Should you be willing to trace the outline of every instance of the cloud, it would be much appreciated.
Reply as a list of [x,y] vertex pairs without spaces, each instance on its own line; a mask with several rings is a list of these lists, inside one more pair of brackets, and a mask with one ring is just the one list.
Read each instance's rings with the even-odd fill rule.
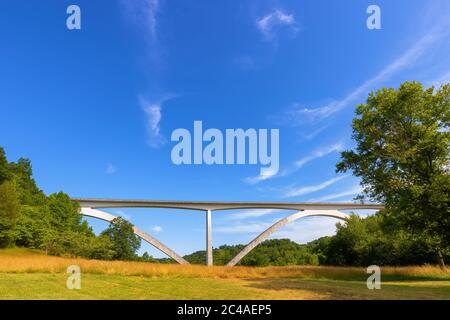
[[140,97],[139,102],[141,107],[146,115],[147,119],[148,142],[151,147],[157,147],[165,143],[166,139],[161,135],[160,128],[160,124],[162,116],[161,111],[161,102],[150,103],[146,98]]
[[282,26],[287,26],[295,32],[299,31],[296,26],[296,22],[293,14],[286,14],[282,11],[277,9],[266,15],[257,20],[256,23],[257,27],[266,39],[271,39],[274,37],[275,29],[276,29]]
[[[304,243],[317,239],[324,236],[329,236],[335,234],[336,230],[335,226],[338,220],[326,217],[306,217],[284,226],[269,237],[269,239],[276,239],[287,238],[295,242]],[[228,234],[249,234],[255,236],[261,233],[278,221],[277,219],[272,221],[249,223],[241,223],[229,226],[216,227],[214,232]]]
[[280,230],[273,234],[270,238],[280,239],[287,238],[298,243],[306,243],[317,239],[321,237],[334,235],[336,232],[336,223],[341,222],[335,219],[326,217],[305,217],[289,224],[285,226]]
[[324,157],[331,153],[335,152],[339,152],[343,150],[344,146],[342,142],[338,142],[338,143],[328,146],[327,147],[315,150],[313,153],[295,162],[295,168],[298,169],[302,167],[306,164],[316,159]]
[[160,2],[159,0],[121,0],[120,3],[124,9],[123,11],[127,19],[139,27],[142,28],[146,35],[148,40],[155,41],[157,37],[157,14],[159,10]]
[[347,176],[339,176],[334,178],[333,178],[319,184],[315,185],[306,186],[290,188],[284,195],[284,197],[291,197],[300,196],[316,192],[324,189],[341,180],[345,178]]
[[254,177],[248,177],[244,179],[244,182],[251,184],[256,184],[263,181],[277,177],[282,177],[290,175],[297,171],[301,168],[306,164],[312,161],[326,156],[329,154],[343,150],[344,146],[343,142],[339,142],[334,144],[318,149],[309,155],[302,158],[296,161],[289,167],[280,172],[272,171],[266,171],[259,175]]
[[317,202],[333,200],[342,198],[344,197],[355,196],[363,191],[363,188],[360,186],[355,186],[345,191],[334,193],[326,195],[316,198],[308,200],[308,201],[313,202]]
[[159,15],[161,14],[163,0],[120,0],[122,14],[127,23],[133,26],[143,46],[143,50],[139,53],[144,57],[139,59],[145,61],[151,64],[151,69],[145,66],[141,69],[146,73],[151,72],[150,76],[154,76],[157,73],[162,72],[165,68],[165,61],[164,57],[166,53],[167,49],[161,41],[159,36],[160,32],[158,22]]
[[163,231],[162,227],[157,225],[156,225],[152,227],[151,230],[156,233],[159,233]]
[[259,210],[248,210],[236,213],[231,214],[224,216],[224,219],[229,220],[237,220],[251,218],[255,218],[272,214],[279,212],[280,212],[280,210],[274,209],[261,209]]
[[112,174],[116,173],[118,169],[112,164],[110,163],[107,164],[106,173],[108,174]]
[[413,63],[428,49],[435,43],[437,39],[443,34],[434,30],[424,36],[399,57],[384,68],[372,78],[368,79],[342,99],[337,101],[334,101],[322,107],[310,109],[302,107],[298,104],[295,104],[288,113],[288,118],[295,121],[298,124],[309,122],[318,122],[330,116],[348,106],[363,96],[367,95],[369,91],[374,90],[376,87],[390,78],[398,72],[408,67]]
[[152,102],[145,98],[141,96],[139,98],[139,103],[146,116],[146,122],[148,137],[148,144],[153,148],[157,148],[166,143],[166,138],[162,134],[160,125],[162,117],[162,107],[163,103],[175,97],[175,95],[169,94],[170,95],[165,95],[162,99],[153,101]]
[[327,126],[329,125],[325,125],[320,127],[319,128],[307,133],[304,133],[303,136],[304,139],[309,140],[313,139],[316,136],[322,132],[329,127]]
[[253,177],[248,177],[244,179],[244,183],[245,182],[249,184],[255,184],[272,178],[277,176],[277,174],[278,170],[273,170],[267,169],[269,170],[264,170],[260,175]]

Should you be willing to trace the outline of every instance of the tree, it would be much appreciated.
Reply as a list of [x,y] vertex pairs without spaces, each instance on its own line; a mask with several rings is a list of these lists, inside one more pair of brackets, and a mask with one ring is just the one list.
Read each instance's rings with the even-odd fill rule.
[[120,217],[118,217],[111,221],[110,225],[106,230],[102,232],[102,235],[108,237],[113,244],[115,252],[113,259],[124,260],[133,260],[137,258],[136,252],[139,248],[141,243],[140,238],[134,234],[133,227],[129,222]]
[[419,237],[424,237],[435,249],[440,267],[445,268],[443,256],[450,248],[450,169],[449,165],[450,125],[450,88],[449,83],[436,90],[432,88],[424,89],[421,84],[414,82],[406,82],[397,89],[382,89],[369,95],[366,103],[358,106],[352,126],[353,132],[352,137],[356,143],[355,150],[341,152],[342,161],[337,164],[337,172],[343,172],[350,170],[361,179],[361,183],[364,188],[361,199],[365,198],[384,203],[386,208],[381,212],[388,222],[399,228]]
[[9,247],[14,241],[14,230],[19,211],[19,206],[18,197],[15,186],[14,181],[6,181],[0,184],[0,248]]
[[385,221],[382,214],[379,213],[363,218],[352,213],[349,220],[344,224],[338,223],[336,235],[329,237],[324,237],[309,243],[307,245],[311,253],[318,255],[320,264],[344,266],[393,265],[418,265],[433,262],[433,251],[425,239],[416,237],[406,232],[399,230],[386,229],[385,225]]
[[21,204],[26,205],[30,205],[34,206],[39,205],[45,205],[46,197],[44,193],[38,188],[35,181],[32,177],[32,171],[31,160],[24,158],[20,158],[17,163],[9,162],[9,171],[13,178],[16,182],[19,193],[19,199]]
[[0,149],[0,184],[2,184],[5,180],[9,180],[10,176],[9,169],[9,164],[6,157],[4,150],[1,146]]
[[82,230],[81,220],[81,216],[79,213],[79,206],[76,202],[72,201],[68,195],[62,192],[50,194],[47,199],[47,205],[51,213],[52,221],[52,226],[57,230],[61,232],[68,231],[78,231]]

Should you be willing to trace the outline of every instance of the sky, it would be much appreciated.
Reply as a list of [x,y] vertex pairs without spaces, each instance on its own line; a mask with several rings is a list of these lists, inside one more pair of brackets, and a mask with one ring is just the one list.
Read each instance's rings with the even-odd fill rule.
[[[129,1],[55,0],[41,1],[1,0],[0,5],[0,142],[11,162],[25,156],[32,160],[35,180],[46,194],[63,191],[73,197],[130,199],[230,201],[291,201],[336,202],[351,201],[360,191],[359,180],[350,173],[336,174],[335,168],[340,152],[352,148],[351,123],[357,105],[364,102],[370,92],[385,87],[397,87],[404,81],[421,81],[425,86],[438,85],[450,81],[450,2],[445,0],[376,0],[330,1],[321,0],[263,1],[255,0],[223,1],[141,0]],[[181,127],[193,132],[194,121],[202,121],[204,129],[279,129],[279,172],[261,176],[259,164],[227,165],[175,165],[171,159],[171,152],[176,143],[170,139],[173,131]],[[124,209],[104,210],[124,217],[180,254],[205,250],[205,216],[203,212],[165,209]],[[292,212],[271,210],[213,212],[213,245],[247,243],[274,222]],[[312,217],[298,220],[273,233],[272,238],[288,238],[299,243],[304,243],[335,232],[336,219],[322,217]],[[77,4],[81,13],[81,30],[69,30],[66,25],[67,6]],[[381,29],[369,29],[366,24],[368,6],[374,4],[381,9]],[[139,253],[146,251],[159,258],[165,255],[143,242]],[[107,227],[107,223],[88,218],[96,233]]]

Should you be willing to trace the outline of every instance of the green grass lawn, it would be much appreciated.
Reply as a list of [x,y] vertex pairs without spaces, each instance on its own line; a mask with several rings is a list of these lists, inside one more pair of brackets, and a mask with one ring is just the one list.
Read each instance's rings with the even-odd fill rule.
[[59,273],[0,273],[0,299],[450,299],[450,281],[407,281],[383,282],[381,290],[367,290],[365,282],[361,281],[286,278],[280,279],[235,279],[176,277],[150,277],[92,274],[82,274],[81,290],[70,290],[66,288],[67,275]]
[[[450,299],[450,272],[441,270],[436,266],[406,267],[382,267],[381,290],[369,290],[366,286],[367,274],[365,268],[309,266],[267,267],[210,267],[195,265],[173,265],[126,261],[103,261],[49,256],[39,251],[19,248],[0,250],[0,299],[230,299],[421,299]],[[70,290],[66,288],[67,267],[75,264],[81,268],[81,290]]]

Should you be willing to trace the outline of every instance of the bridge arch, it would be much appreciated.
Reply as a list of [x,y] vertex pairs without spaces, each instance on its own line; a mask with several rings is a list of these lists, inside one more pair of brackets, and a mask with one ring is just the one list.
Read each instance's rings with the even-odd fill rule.
[[[164,253],[176,261],[181,264],[190,264],[186,260],[165,245],[144,231],[140,229],[133,225],[133,230],[135,234],[145,241],[151,245]],[[85,207],[80,208],[80,213],[85,216],[93,217],[99,219],[109,222],[111,222],[117,217],[113,215],[103,211]]]
[[[368,203],[313,203],[291,202],[250,202],[184,201],[156,200],[130,200],[75,198],[73,200],[79,204],[81,209],[81,214],[101,219],[109,222],[116,218],[108,213],[96,209],[99,208],[166,208],[190,210],[202,211],[206,213],[206,264],[209,266],[213,265],[212,226],[212,212],[220,210],[251,209],[268,209],[291,210],[300,211],[277,222],[253,240],[235,257],[227,264],[232,266],[239,262],[242,258],[256,246],[263,241],[271,234],[284,225],[305,216],[328,216],[344,220],[348,219],[348,216],[337,210],[359,210],[363,209],[376,210],[384,209],[384,204]],[[181,264],[189,264],[183,258],[154,238],[148,234],[139,229],[134,227],[137,235]]]
[[264,231],[255,238],[250,242],[232,259],[227,263],[227,266],[234,266],[238,263],[250,252],[257,246],[262,242],[267,239],[270,235],[285,225],[289,223],[304,217],[313,216],[326,216],[335,218],[346,221],[350,218],[350,216],[337,210],[303,210],[305,211],[300,211],[286,217],[278,221]]

